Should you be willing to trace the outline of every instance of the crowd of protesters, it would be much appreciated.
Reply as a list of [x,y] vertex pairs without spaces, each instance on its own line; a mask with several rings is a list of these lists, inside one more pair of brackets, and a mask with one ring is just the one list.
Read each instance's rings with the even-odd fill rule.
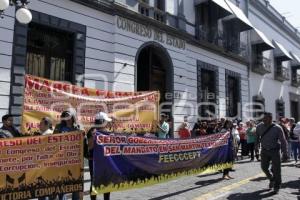
[[[248,158],[253,162],[255,157],[257,161],[260,161],[260,148],[257,142],[258,138],[257,129],[258,122],[251,120],[244,122],[237,120],[230,120],[223,118],[203,121],[197,120],[192,129],[188,121],[188,116],[185,116],[182,123],[176,132],[178,133],[179,138],[184,139],[192,138],[212,134],[229,132],[231,133],[234,159],[236,160]],[[300,121],[296,124],[294,119],[281,117],[277,122],[273,122],[272,124],[276,123],[281,129],[288,146],[288,150],[287,159],[294,159],[297,164],[300,154]],[[79,130],[80,128],[76,122],[76,115],[70,111],[64,111],[61,115],[61,121],[53,130],[51,118],[46,117],[42,118],[39,126],[40,130],[39,135],[44,135],[69,132]],[[13,117],[10,115],[6,115],[2,117],[3,126],[0,130],[0,138],[9,138],[21,136],[20,132],[13,126]],[[93,148],[93,135],[98,131],[108,134],[102,128],[91,128],[89,132],[86,135],[86,146],[85,157],[88,158],[91,175],[93,174],[93,163],[92,165],[93,156],[92,152]],[[157,132],[155,136],[162,139],[170,137],[171,128],[172,123],[168,123],[168,116],[161,113],[159,122],[157,124]],[[99,112],[95,118],[95,125],[110,123],[112,119],[105,113]],[[229,175],[229,171],[234,171],[231,169],[225,169],[223,172],[223,179],[227,180],[233,178]],[[80,195],[78,191],[71,194],[73,200],[80,199]],[[60,194],[58,198],[62,200],[67,198],[65,194]],[[104,199],[109,199],[110,197],[109,193],[104,193]],[[47,197],[45,198],[40,198],[40,200],[49,199],[54,199],[57,197]],[[91,199],[96,199],[96,196],[91,195]]]
[[[255,160],[260,161],[259,145],[256,144],[257,138],[256,131],[256,127],[260,121],[249,120],[245,122],[238,120],[232,120],[230,121],[223,118],[211,120],[199,120],[194,124],[193,128],[189,128],[187,120],[187,116],[185,116],[184,121],[181,125],[178,130],[178,134],[181,139],[184,139],[197,137],[216,133],[220,133],[227,126],[224,124],[229,123],[227,130],[230,130],[234,140],[234,145],[236,152],[236,160],[247,158],[249,157],[251,161]],[[298,162],[300,155],[300,122],[296,123],[294,118],[289,118],[281,117],[276,121],[272,122],[279,125],[282,129],[286,140],[288,144],[288,159],[294,159],[296,164]]]

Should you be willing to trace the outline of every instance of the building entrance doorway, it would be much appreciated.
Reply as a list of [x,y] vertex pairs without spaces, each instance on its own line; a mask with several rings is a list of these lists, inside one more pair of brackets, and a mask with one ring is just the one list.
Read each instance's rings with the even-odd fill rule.
[[170,108],[172,107],[173,99],[173,66],[172,61],[167,51],[163,46],[159,44],[154,42],[143,44],[138,51],[136,58],[136,91],[160,91],[160,104],[163,104],[160,111],[163,112],[171,117],[172,113]]

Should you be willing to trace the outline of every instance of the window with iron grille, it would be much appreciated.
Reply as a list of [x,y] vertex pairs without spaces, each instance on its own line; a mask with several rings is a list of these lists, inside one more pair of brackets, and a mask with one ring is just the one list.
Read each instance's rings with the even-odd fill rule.
[[295,121],[298,122],[299,120],[299,102],[295,100],[291,100],[290,103],[291,113],[291,117],[295,118]]
[[45,26],[33,23],[31,23],[28,28],[27,46],[26,65],[26,73],[29,74],[54,80],[65,81],[73,82],[73,72],[72,66],[73,54],[74,34],[64,31],[58,30]]
[[218,113],[217,107],[218,101],[218,71],[217,66],[212,65],[201,61],[197,61],[197,87],[198,91],[197,92],[199,107],[199,116],[204,117],[212,117],[217,115]]
[[226,75],[225,77],[226,87],[226,108],[227,116],[229,117],[233,117],[240,118],[241,110],[241,79],[240,74],[237,73],[232,71],[227,70],[225,71]]
[[286,116],[285,115],[285,103],[282,99],[278,99],[275,101],[276,107],[276,114],[277,118],[282,117]]
[[153,6],[160,10],[165,11],[165,0],[156,0],[155,2],[155,6]]
[[253,111],[253,118],[256,120],[261,120],[263,116],[263,114],[265,111],[265,98],[260,94],[258,95],[253,96],[252,100],[253,102],[253,107],[252,105]]

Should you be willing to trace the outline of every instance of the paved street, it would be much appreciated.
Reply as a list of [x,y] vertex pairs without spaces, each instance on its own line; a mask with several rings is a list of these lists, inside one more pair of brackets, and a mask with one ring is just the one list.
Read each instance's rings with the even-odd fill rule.
[[[221,180],[222,174],[218,173],[207,175],[203,175],[187,177],[141,189],[136,189],[119,192],[115,192],[111,194],[111,200],[169,200],[224,200],[222,199],[235,200],[280,199],[280,200],[293,199],[300,199],[300,194],[299,190],[300,186],[300,170],[294,166],[294,162],[284,163],[282,168],[283,180],[283,184],[279,194],[275,195],[270,191],[268,189],[268,182],[260,169],[260,162],[249,162],[249,158],[239,162],[234,166],[235,172],[230,172],[230,175],[235,178],[231,180]],[[88,191],[89,184],[85,183],[85,190]],[[97,198],[102,200],[102,195]],[[89,196],[85,196],[85,199],[89,199]]]

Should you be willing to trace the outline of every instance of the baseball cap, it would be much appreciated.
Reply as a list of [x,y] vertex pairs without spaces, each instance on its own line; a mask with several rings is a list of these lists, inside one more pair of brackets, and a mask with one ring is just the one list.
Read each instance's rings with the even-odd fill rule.
[[108,117],[107,113],[101,112],[100,112],[96,114],[95,119],[96,120],[103,120],[109,122],[113,121],[112,120],[112,119]]

